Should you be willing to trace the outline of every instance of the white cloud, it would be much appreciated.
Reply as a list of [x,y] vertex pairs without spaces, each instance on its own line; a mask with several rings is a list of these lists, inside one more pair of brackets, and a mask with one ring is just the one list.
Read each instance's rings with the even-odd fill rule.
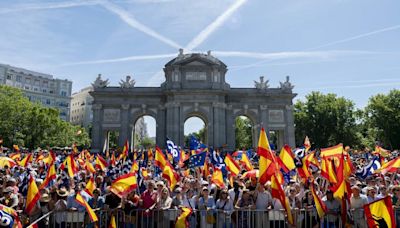
[[89,1],[75,1],[61,2],[41,3],[21,4],[15,5],[11,7],[5,8],[0,9],[0,14],[12,13],[24,11],[39,10],[53,9],[66,8],[84,6],[92,5],[96,5],[101,1],[97,0],[93,0]]

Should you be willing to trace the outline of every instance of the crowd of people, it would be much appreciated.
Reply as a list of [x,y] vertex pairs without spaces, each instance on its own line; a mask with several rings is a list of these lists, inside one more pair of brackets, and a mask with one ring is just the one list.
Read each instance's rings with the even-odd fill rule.
[[[79,192],[98,215],[100,221],[93,222],[85,216],[77,219],[77,225],[87,227],[106,226],[111,223],[110,214],[116,212],[118,227],[173,227],[183,207],[192,210],[186,221],[189,227],[303,227],[338,227],[343,218],[343,202],[334,198],[334,194],[329,187],[329,181],[322,177],[318,167],[309,168],[313,176],[304,181],[295,170],[285,176],[283,188],[288,199],[292,214],[295,218],[295,224],[288,224],[287,215],[281,202],[271,194],[271,181],[260,185],[256,172],[252,175],[241,165],[240,173],[235,176],[229,175],[229,171],[224,171],[224,187],[214,182],[212,178],[213,169],[210,156],[205,159],[207,173],[203,167],[194,167],[187,164],[174,167],[179,177],[175,186],[171,188],[170,183],[161,175],[162,171],[155,165],[154,156],[150,155],[148,150],[141,152],[131,152],[127,158],[118,160],[119,153],[111,151],[102,157],[107,161],[107,167],[97,166],[96,155],[89,155],[86,159],[96,167],[95,172],[91,171],[85,167],[86,161],[80,161],[81,154],[90,152],[55,151],[56,179],[40,188],[46,180],[49,165],[45,159],[51,155],[46,149],[33,152],[23,151],[2,152],[1,157],[15,158],[18,153],[15,166],[2,164],[0,175],[1,193],[0,204],[13,209],[19,214],[21,222],[25,225],[35,223],[40,227],[67,227],[68,214],[63,212],[86,212],[86,208],[76,201],[76,196]],[[347,223],[354,227],[368,227],[362,206],[379,199],[389,196],[398,220],[400,212],[395,209],[400,208],[400,172],[378,173],[364,169],[373,163],[376,155],[365,151],[356,152],[346,149],[356,170],[347,178],[351,191],[349,199]],[[119,176],[132,172],[135,162],[139,163],[137,174],[137,188],[121,197],[110,190],[110,186]],[[28,184],[30,175],[34,178],[40,192],[40,198],[31,211],[26,214]],[[316,192],[326,206],[326,215],[321,219],[316,210],[316,203],[309,185],[315,185]],[[64,166],[64,161],[71,153],[76,157],[78,166],[77,171],[72,178]],[[247,152],[254,168],[258,169],[258,156],[256,152]],[[396,158],[397,153],[390,153],[384,158],[380,158],[379,162],[385,162]],[[90,179],[94,180],[95,188],[90,195],[86,190]],[[22,165],[17,161],[24,158],[32,153],[32,160]],[[0,227],[6,227],[11,224],[3,221]],[[224,157],[227,152],[219,152],[220,157]],[[236,152],[233,157],[241,155]],[[44,216],[52,211],[52,215]],[[111,165],[110,159],[115,159]]]

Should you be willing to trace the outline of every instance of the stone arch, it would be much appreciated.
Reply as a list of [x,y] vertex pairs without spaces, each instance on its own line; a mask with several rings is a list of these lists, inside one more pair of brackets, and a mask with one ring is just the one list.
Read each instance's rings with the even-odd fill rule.
[[[257,113],[254,112],[250,110],[238,110],[240,111],[236,111],[233,116],[233,130],[234,138],[236,138],[235,127],[236,129],[235,122],[237,117],[243,116],[247,117],[252,123],[252,144],[253,148],[256,148],[257,146],[258,140],[258,136],[260,129],[259,117],[258,117]],[[237,147],[237,145],[234,146]]]
[[212,125],[212,116],[210,116],[210,111],[203,107],[197,107],[195,108],[191,108],[187,110],[182,114],[181,125],[181,137],[182,141],[181,143],[183,146],[184,142],[184,125],[186,121],[187,120],[192,117],[197,117],[201,119],[204,122],[206,131],[205,143],[209,144],[212,139],[212,130],[210,130],[210,126]]
[[[130,124],[129,122],[130,135],[129,140],[130,138],[130,148],[133,148],[134,146],[135,125],[139,118],[146,116],[149,116],[154,118],[156,123],[156,130],[160,123],[159,120],[157,113],[149,109],[145,111],[140,110],[140,111],[133,112],[130,116]],[[158,131],[156,131],[156,138],[157,140],[157,135]]]

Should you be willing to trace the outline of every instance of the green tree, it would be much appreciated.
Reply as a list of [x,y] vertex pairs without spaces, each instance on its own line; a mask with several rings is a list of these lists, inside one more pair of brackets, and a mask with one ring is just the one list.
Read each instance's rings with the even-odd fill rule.
[[86,130],[78,126],[74,126],[60,119],[58,110],[44,107],[38,103],[31,103],[23,94],[21,90],[7,86],[0,86],[0,135],[3,139],[5,146],[10,147],[15,144],[33,149],[39,147],[44,148],[48,146],[52,147],[57,146],[63,147],[70,146],[75,143],[79,146],[90,145],[90,140]]
[[236,148],[241,149],[247,149],[252,148],[252,136],[253,138],[252,131],[252,123],[250,119],[246,117],[245,117],[240,116],[235,119],[235,140]]
[[139,146],[139,147],[146,148],[144,149],[153,148],[155,145],[155,141],[151,138],[147,136],[146,136],[140,141]]
[[370,98],[367,106],[365,110],[366,114],[366,118],[367,126],[374,131],[376,139],[382,142],[385,147],[392,149],[396,149],[400,148],[400,90],[391,90],[388,95],[379,94]]
[[357,117],[353,102],[342,97],[338,97],[334,94],[327,94],[325,95],[319,92],[313,92],[306,96],[306,101],[297,101],[294,106],[295,128],[295,134],[297,142],[297,145],[302,145],[306,135],[308,136],[315,147],[326,147],[341,143],[345,145],[358,146],[361,144],[357,126]]

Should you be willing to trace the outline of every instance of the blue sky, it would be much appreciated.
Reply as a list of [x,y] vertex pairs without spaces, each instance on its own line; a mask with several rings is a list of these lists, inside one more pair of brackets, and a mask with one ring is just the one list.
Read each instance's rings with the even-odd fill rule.
[[187,51],[204,52],[210,50],[228,65],[227,81],[233,87],[253,87],[253,80],[257,80],[261,75],[267,78],[271,87],[277,87],[289,74],[298,94],[297,99],[303,99],[305,95],[314,90],[336,93],[354,101],[357,107],[365,107],[369,97],[378,93],[386,93],[391,89],[400,89],[400,0],[298,0],[294,1],[272,0],[92,0],[85,1],[68,0],[1,0],[0,5],[0,62],[54,75],[59,78],[66,78],[73,81],[73,91],[89,85],[100,72],[115,85],[128,74],[133,76],[139,86],[157,86],[163,81],[162,66],[177,54],[179,46]]

